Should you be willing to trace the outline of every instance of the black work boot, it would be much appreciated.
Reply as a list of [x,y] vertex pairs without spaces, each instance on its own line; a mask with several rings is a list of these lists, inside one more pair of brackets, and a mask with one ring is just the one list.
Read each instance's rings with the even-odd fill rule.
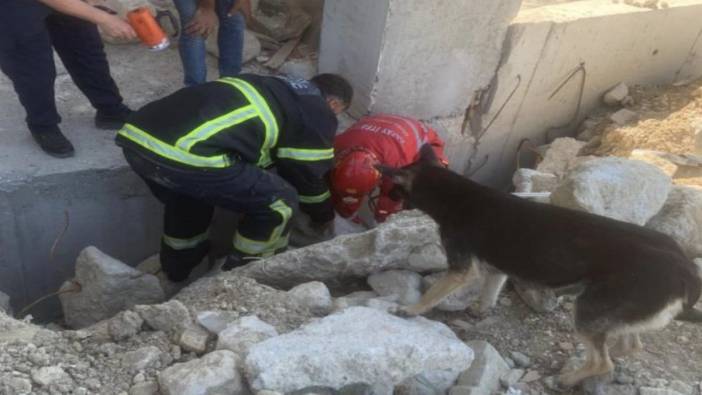
[[38,128],[31,128],[30,130],[33,137],[43,151],[52,156],[59,158],[63,158],[72,157],[74,154],[74,148],[70,141],[64,136],[58,126],[52,126],[54,127]]
[[104,110],[97,110],[95,118],[95,125],[98,129],[107,130],[118,130],[123,127],[128,117],[133,111],[125,107],[125,108],[112,112],[102,111]]

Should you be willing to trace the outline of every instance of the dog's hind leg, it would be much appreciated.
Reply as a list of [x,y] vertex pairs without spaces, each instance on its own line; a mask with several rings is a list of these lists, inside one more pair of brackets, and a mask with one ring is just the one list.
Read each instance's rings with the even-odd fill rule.
[[422,296],[421,300],[416,304],[402,309],[398,312],[403,315],[414,316],[423,314],[430,310],[438,304],[447,296],[457,289],[471,281],[478,275],[472,264],[469,268],[463,271],[449,271],[445,276],[430,287]]
[[580,334],[586,347],[587,355],[585,364],[579,369],[573,372],[566,373],[560,376],[559,380],[561,384],[567,387],[571,387],[590,377],[602,375],[610,372],[615,368],[611,360],[606,342],[607,334],[601,333],[593,335]]
[[485,314],[497,304],[498,297],[506,282],[507,278],[505,274],[487,269],[486,272],[485,280],[483,284],[480,297],[480,301],[478,313],[481,315]]
[[611,355],[618,358],[628,356],[643,350],[643,346],[641,342],[640,337],[638,333],[626,333],[628,334],[623,334],[618,338],[617,342],[611,351]]

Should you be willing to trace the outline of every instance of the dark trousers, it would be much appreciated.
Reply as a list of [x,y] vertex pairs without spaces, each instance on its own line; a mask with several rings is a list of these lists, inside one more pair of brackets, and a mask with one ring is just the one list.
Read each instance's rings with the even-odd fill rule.
[[163,238],[160,257],[162,268],[173,282],[185,280],[192,269],[206,257],[209,250],[207,234],[215,206],[242,214],[233,242],[234,253],[244,256],[269,256],[287,247],[289,220],[298,204],[297,192],[293,187],[277,175],[247,163],[236,163],[227,169],[185,169],[161,163],[129,149],[124,149],[125,157],[133,170],[144,180],[154,195],[165,205]]
[[5,6],[0,14],[0,68],[11,80],[20,101],[27,113],[27,123],[32,132],[55,127],[61,120],[56,108],[54,93],[54,83],[56,75],[52,46],[57,52],[73,80],[95,108],[107,114],[119,114],[126,110],[116,85],[111,76],[103,45],[96,26],[76,18],[49,11],[38,2],[33,0],[9,0],[9,4]]

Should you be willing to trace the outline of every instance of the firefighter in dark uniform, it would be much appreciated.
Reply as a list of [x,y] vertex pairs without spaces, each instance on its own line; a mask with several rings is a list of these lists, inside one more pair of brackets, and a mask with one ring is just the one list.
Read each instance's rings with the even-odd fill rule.
[[[267,257],[285,249],[288,243],[289,221],[297,207],[310,216],[313,223],[321,232],[333,223],[334,213],[325,177],[333,162],[333,140],[337,127],[336,115],[347,109],[352,97],[352,88],[346,80],[334,74],[321,74],[309,81],[244,74],[182,89],[171,95],[147,105],[132,115],[117,137],[117,144],[123,147],[125,156],[133,170],[144,179],[156,197],[165,204],[164,227],[160,256],[162,269],[172,281],[183,281],[209,252],[208,230],[215,206],[243,214],[233,241],[233,253],[226,258],[221,270],[229,270],[244,263],[246,257]],[[275,166],[276,172],[267,171]]]

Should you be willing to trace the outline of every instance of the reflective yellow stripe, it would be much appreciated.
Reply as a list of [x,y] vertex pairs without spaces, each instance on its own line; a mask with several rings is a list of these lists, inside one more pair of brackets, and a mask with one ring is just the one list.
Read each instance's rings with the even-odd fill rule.
[[240,79],[226,77],[219,80],[221,82],[227,83],[239,89],[247,99],[256,109],[265,126],[265,132],[264,141],[261,147],[260,157],[257,166],[262,167],[268,167],[273,163],[270,151],[277,143],[279,135],[279,127],[274,115],[263,96],[261,96],[255,88],[247,82]]
[[291,159],[301,161],[317,161],[334,159],[334,152],[333,148],[327,149],[313,149],[291,148],[277,148],[277,154],[278,158]]
[[230,159],[225,155],[219,155],[211,157],[205,157],[189,153],[162,141],[150,135],[131,124],[127,124],[119,131],[119,135],[132,141],[148,150],[168,159],[181,163],[197,167],[224,168],[230,166]]
[[234,126],[252,118],[258,116],[258,111],[252,104],[238,109],[203,124],[179,139],[176,143],[176,147],[189,152],[194,145],[209,138],[219,132],[227,128]]
[[299,195],[299,200],[301,203],[310,204],[320,203],[330,198],[332,194],[328,191],[327,191],[322,194],[315,196],[313,196]]
[[197,246],[204,241],[208,239],[208,231],[201,234],[187,239],[176,238],[168,236],[164,234],[163,236],[163,240],[165,244],[176,250],[183,250],[193,248]]
[[237,231],[234,240],[234,248],[248,255],[260,256],[265,257],[273,255],[276,250],[286,247],[288,243],[288,235],[282,236],[284,230],[294,211],[282,200],[278,200],[269,206],[272,210],[277,212],[281,217],[282,221],[280,225],[275,228],[267,241],[259,241],[250,239],[243,236]]

